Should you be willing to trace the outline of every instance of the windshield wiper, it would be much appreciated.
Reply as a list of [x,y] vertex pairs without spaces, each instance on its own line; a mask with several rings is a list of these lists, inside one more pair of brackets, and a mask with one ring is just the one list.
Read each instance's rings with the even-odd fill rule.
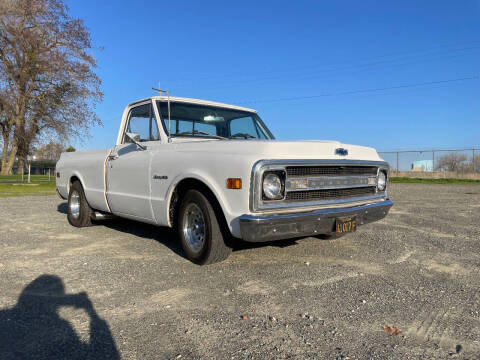
[[205,137],[209,137],[217,139],[228,140],[228,138],[224,137],[218,135],[210,134],[209,133],[197,130],[192,130],[194,131],[187,131],[174,134],[170,135],[173,137],[180,136],[187,136],[204,135]]
[[237,133],[233,135],[232,134],[230,138],[242,137],[246,139],[251,138],[256,138],[256,137],[250,134],[246,133]]

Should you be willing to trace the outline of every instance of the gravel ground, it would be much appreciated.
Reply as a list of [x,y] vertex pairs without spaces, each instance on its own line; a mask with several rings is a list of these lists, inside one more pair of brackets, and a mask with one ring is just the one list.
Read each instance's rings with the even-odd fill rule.
[[[386,219],[360,228],[357,232],[340,239],[328,241],[311,238],[258,245],[240,244],[226,262],[204,267],[186,261],[172,231],[126,220],[114,220],[89,228],[79,229],[71,227],[66,220],[66,203],[55,197],[0,198],[0,359],[31,358],[217,359],[308,359],[480,359],[480,185],[453,185],[393,184],[390,191],[395,205]],[[401,333],[397,335],[386,333],[384,326],[396,326]]]

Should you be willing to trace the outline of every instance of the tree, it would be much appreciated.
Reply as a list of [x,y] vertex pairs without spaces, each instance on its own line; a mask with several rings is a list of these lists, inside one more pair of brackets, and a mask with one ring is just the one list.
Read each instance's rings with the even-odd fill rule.
[[7,156],[8,156],[9,144],[12,138],[14,126],[13,118],[12,103],[11,99],[9,98],[5,89],[1,88],[2,84],[2,78],[0,74],[0,132],[2,136],[2,159],[1,163],[2,173],[4,168],[5,168]]
[[37,150],[36,155],[37,160],[54,161],[55,163],[59,159],[61,154],[64,150],[64,147],[60,144],[59,144],[52,141],[49,143],[41,147]]
[[467,160],[467,156],[462,153],[449,153],[439,158],[436,162],[436,170],[443,171],[457,172],[465,170],[465,161]]
[[69,147],[65,149],[65,152],[75,152],[76,150],[73,146],[69,146]]
[[68,9],[63,0],[1,0],[0,5],[0,129],[3,141],[2,164],[1,174],[9,174],[17,156],[21,164],[30,152],[32,143],[42,138],[52,138],[61,143],[70,137],[87,135],[90,126],[102,123],[95,113],[95,105],[101,100],[103,95],[100,90],[101,81],[95,73],[96,61],[90,53],[92,49],[90,34],[80,19],[71,18],[68,14]]

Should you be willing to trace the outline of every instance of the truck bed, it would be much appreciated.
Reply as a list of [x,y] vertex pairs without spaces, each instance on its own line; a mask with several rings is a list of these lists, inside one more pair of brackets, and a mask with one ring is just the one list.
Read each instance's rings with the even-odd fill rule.
[[[81,181],[83,187],[90,206],[94,209],[104,211],[109,211],[105,196],[105,162],[110,150],[95,150],[91,151],[86,151],[67,153],[62,153],[60,158],[56,166],[56,172],[61,174],[57,179],[57,188],[61,196],[67,197],[69,189],[69,179],[75,176]],[[82,169],[81,175],[76,169]]]

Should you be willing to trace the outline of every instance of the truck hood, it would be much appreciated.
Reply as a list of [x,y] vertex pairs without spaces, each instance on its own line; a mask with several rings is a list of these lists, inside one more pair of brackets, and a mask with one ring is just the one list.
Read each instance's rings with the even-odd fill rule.
[[[335,141],[322,140],[312,141],[289,141],[267,140],[209,140],[174,139],[175,150],[181,152],[205,152],[219,154],[240,155],[238,156],[247,155],[254,156],[260,159],[284,159],[288,160],[299,159],[340,159],[357,160],[382,161],[375,149],[368,147],[346,144]],[[337,148],[342,148],[348,150],[348,155],[343,156],[335,153]]]

